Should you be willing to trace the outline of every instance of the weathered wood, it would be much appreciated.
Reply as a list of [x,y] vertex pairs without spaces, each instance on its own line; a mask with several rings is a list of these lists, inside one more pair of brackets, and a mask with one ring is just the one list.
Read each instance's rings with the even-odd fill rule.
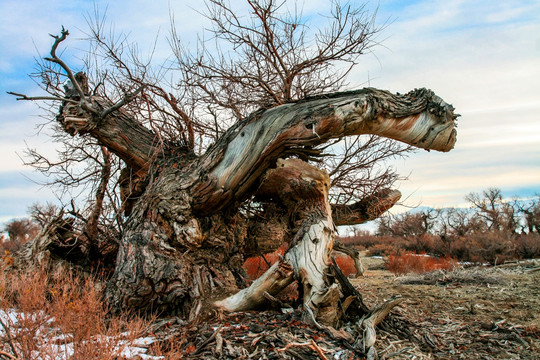
[[[146,170],[154,160],[168,153],[169,149],[160,144],[158,136],[122,109],[116,111],[104,117],[84,111],[77,104],[65,103],[57,117],[57,121],[64,127],[65,131],[72,135],[89,135],[95,138],[103,145],[122,159],[125,163],[136,171],[143,169]],[[101,98],[91,97],[90,101],[98,111],[112,105]]]
[[193,190],[193,208],[197,214],[208,214],[229,206],[234,202],[244,199],[251,192],[265,170],[275,165],[276,159],[285,155],[301,154],[305,150],[335,138],[346,136],[366,134],[374,134],[391,138],[422,148],[443,151],[452,149],[456,139],[455,117],[452,106],[445,103],[430,90],[422,89],[416,90],[404,95],[395,95],[387,91],[369,88],[347,93],[340,93],[308,99],[257,112],[234,126],[201,158],[200,166],[208,172],[207,179],[203,179]]
[[369,314],[358,322],[358,326],[361,330],[362,337],[357,338],[357,347],[361,344],[363,348],[363,352],[367,355],[367,359],[372,360],[377,358],[377,354],[374,345],[376,341],[376,333],[375,328],[390,312],[393,308],[403,301],[403,298],[396,296],[372,309]]
[[[375,134],[399,140],[422,148],[447,151],[453,147],[456,135],[453,108],[427,89],[418,89],[402,96],[371,88],[310,98],[268,109],[261,109],[232,127],[200,158],[160,140],[133,116],[111,102],[88,94],[88,86],[79,85],[78,90],[65,99],[58,120],[69,133],[95,137],[103,146],[124,160],[128,167],[122,181],[126,202],[123,207],[130,215],[120,241],[115,272],[108,285],[108,297],[116,308],[133,307],[145,310],[175,311],[191,318],[197,313],[201,303],[217,291],[233,291],[244,286],[242,266],[242,252],[251,245],[246,239],[249,219],[237,209],[243,201],[255,194],[269,203],[278,202],[280,209],[273,214],[274,233],[291,247],[285,258],[303,284],[304,304],[315,312],[315,320],[323,313],[321,305],[337,294],[331,283],[325,278],[335,234],[332,211],[327,198],[330,184],[324,172],[298,160],[279,162],[278,158],[309,157],[315,147],[332,139],[361,134]],[[358,223],[377,216],[398,200],[399,192],[388,192],[363,202],[334,208],[336,223],[341,224]]]
[[[330,179],[326,172],[297,159],[278,160],[276,168],[268,171],[258,191],[259,196],[273,199],[294,212],[292,216],[300,224],[289,249],[282,260],[274,265],[249,287],[230,297],[215,304],[230,311],[247,310],[260,305],[265,299],[263,295],[266,291],[271,295],[275,295],[290,283],[294,277],[298,279],[303,289],[303,303],[305,311],[305,318],[316,323],[320,321],[327,324],[335,324],[338,318],[337,303],[340,296],[339,290],[328,281],[326,275],[335,234],[328,197]],[[286,265],[293,270],[282,275],[281,269]]]
[[[290,156],[334,138],[353,134],[374,133],[389,136],[423,147],[446,151],[451,149],[455,140],[453,109],[428,90],[418,90],[406,95],[393,95],[388,92],[372,89],[365,89],[360,91],[319,97],[256,112],[230,129],[199,159],[183,160],[183,166],[171,166],[175,159],[170,158],[160,166],[152,184],[135,205],[120,244],[117,268],[109,286],[110,297],[117,306],[124,307],[129,305],[142,308],[190,308],[196,299],[202,299],[219,288],[230,292],[242,285],[241,250],[246,244],[245,222],[237,211],[237,207],[246,197],[256,193],[259,198],[282,203],[283,208],[297,215],[290,221],[292,227],[283,230],[284,242],[299,233],[298,228],[303,221],[307,221],[302,236],[297,236],[287,257],[298,259],[291,262],[296,274],[310,284],[304,296],[313,303],[317,298],[315,292],[323,289],[325,285],[322,275],[329,263],[328,254],[333,242],[334,230],[330,206],[325,199],[330,182],[321,180],[320,169],[304,167],[307,177],[315,181],[313,186],[298,174],[290,173],[296,167],[282,166],[277,159],[283,155]],[[217,281],[224,286],[211,286],[212,281],[203,282],[203,289],[190,296],[195,263],[210,274],[222,273],[223,279]],[[263,175],[275,166],[284,168],[273,177]],[[312,267],[301,258],[315,256],[316,267]],[[298,183],[291,187],[290,180],[298,176]],[[402,112],[395,109],[402,105],[406,108]],[[308,269],[305,274],[299,274],[302,268]],[[319,240],[319,245],[314,244],[313,239]]]
[[336,226],[345,225],[355,225],[364,223],[376,219],[398,202],[401,197],[401,193],[397,190],[388,189],[384,189],[362,200],[352,204],[344,205],[332,205],[332,214],[334,222]]
[[293,273],[293,269],[288,262],[282,260],[273,265],[261,276],[248,287],[231,296],[216,302],[215,305],[230,312],[251,310],[259,308],[269,301],[264,293],[272,295],[278,294],[294,281]]

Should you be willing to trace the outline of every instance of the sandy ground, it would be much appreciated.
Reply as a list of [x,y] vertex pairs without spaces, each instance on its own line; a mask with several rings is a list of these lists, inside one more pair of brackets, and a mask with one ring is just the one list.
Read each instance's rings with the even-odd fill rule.
[[384,261],[380,259],[364,258],[364,265],[369,269],[362,278],[351,281],[359,290],[370,307],[399,293],[405,299],[395,312],[413,324],[415,333],[420,341],[404,341],[381,330],[378,349],[385,359],[406,359],[540,359],[540,272],[538,268],[540,261],[523,264],[508,264],[495,268],[476,267],[458,270],[448,273],[441,272],[428,275],[397,277],[384,269]]

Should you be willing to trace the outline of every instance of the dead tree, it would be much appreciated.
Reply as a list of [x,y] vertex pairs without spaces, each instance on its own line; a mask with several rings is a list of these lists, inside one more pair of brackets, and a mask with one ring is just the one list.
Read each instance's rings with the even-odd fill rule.
[[[252,111],[249,101],[233,103],[233,89],[222,88],[221,97],[216,96],[204,71],[217,71],[217,67],[197,63],[188,71],[203,71],[198,77],[191,73],[190,82],[207,98],[236,115],[236,122],[225,131],[195,117],[181,102],[181,98],[133,74],[111,48],[107,48],[119,69],[125,72],[131,81],[121,97],[114,100],[99,91],[100,83],[91,85],[85,73],[75,73],[57,54],[57,48],[69,34],[64,30],[55,39],[48,61],[70,80],[64,92],[52,89],[52,96],[32,98],[16,93],[19,100],[56,100],[62,104],[55,119],[66,133],[96,140],[104,150],[122,160],[126,168],[118,180],[123,190],[123,209],[129,213],[119,237],[114,272],[107,285],[107,297],[115,309],[134,308],[144,311],[172,312],[192,321],[204,311],[217,308],[232,311],[265,308],[267,301],[295,280],[300,284],[304,318],[318,326],[335,326],[346,316],[345,309],[353,309],[357,316],[367,315],[363,325],[368,334],[398,301],[394,300],[369,314],[358,293],[332,265],[331,257],[337,224],[356,224],[378,216],[397,201],[399,194],[388,190],[349,203],[331,204],[329,197],[332,181],[328,172],[314,165],[324,159],[324,145],[344,138],[368,134],[397,140],[418,148],[441,151],[451,151],[456,140],[454,108],[428,89],[416,89],[406,94],[396,94],[372,88],[308,96],[312,78],[297,77],[341,55],[336,46],[360,53],[362,49],[355,48],[341,14],[333,30],[322,39],[315,59],[290,69],[277,49],[286,45],[273,36],[272,0],[264,3],[249,0],[255,15],[260,20],[265,52],[253,56],[269,54],[268,59],[284,83],[279,92],[273,90],[274,84],[263,82],[273,74],[261,74],[260,85],[270,102],[256,94],[258,110]],[[247,284],[242,266],[244,257],[263,245],[266,252],[286,243],[288,249],[284,257],[251,285]],[[197,133],[211,130],[214,144],[196,149]],[[96,233],[95,217],[93,212],[83,233],[89,236]],[[158,129],[176,125],[178,137],[164,136]],[[219,10],[234,23],[235,17],[222,5]],[[44,233],[40,236],[59,235],[58,229]],[[364,31],[360,24],[352,23],[354,31]],[[256,49],[259,45],[252,37],[245,35]],[[366,343],[369,348],[375,340],[372,335]],[[158,101],[167,106],[159,109]],[[244,117],[246,109],[252,112]],[[216,109],[209,108],[207,115]]]
[[[269,270],[280,276],[264,283],[264,289],[269,286],[279,289],[294,277],[298,278],[306,289],[305,298],[315,304],[323,300],[313,298],[336,291],[324,277],[333,243],[335,231],[331,207],[328,201],[329,179],[326,173],[298,159],[279,160],[294,154],[300,155],[317,145],[334,138],[365,134],[374,134],[400,140],[421,148],[446,151],[453,147],[456,135],[453,109],[429,90],[419,89],[404,95],[395,95],[385,91],[370,88],[352,92],[328,94],[258,111],[233,126],[200,158],[173,148],[162,150],[155,145],[156,135],[133,119],[119,107],[82,92],[77,95],[77,99],[67,98],[58,119],[68,132],[93,137],[138,171],[149,171],[148,166],[157,161],[161,164],[152,174],[153,180],[135,205],[121,240],[115,273],[109,285],[110,298],[118,307],[131,306],[146,309],[173,308],[193,317],[200,311],[202,301],[219,289],[237,289],[241,263],[238,250],[243,246],[246,234],[242,230],[245,221],[237,206],[253,195],[272,201],[290,213],[289,228],[284,229],[291,247],[284,260]],[[248,295],[243,302],[231,299],[219,303],[227,308],[236,310],[256,307],[259,303]],[[259,281],[249,288],[257,288]]]

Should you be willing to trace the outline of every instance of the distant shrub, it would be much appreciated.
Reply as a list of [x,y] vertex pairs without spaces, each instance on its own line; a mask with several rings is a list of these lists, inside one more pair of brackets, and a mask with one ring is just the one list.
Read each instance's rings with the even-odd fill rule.
[[513,234],[503,231],[488,231],[490,232],[475,233],[467,237],[468,247],[469,245],[470,261],[475,262],[486,262],[492,264],[501,263],[515,258],[515,244],[513,240]]
[[394,246],[387,244],[376,244],[369,248],[367,255],[368,256],[387,256],[395,252],[396,252],[396,248]]
[[367,248],[371,246],[377,242],[377,238],[373,235],[366,231],[357,231],[354,235],[350,236],[340,237],[339,239],[343,244],[355,246],[357,248]]
[[13,253],[21,249],[23,245],[35,237],[38,233],[40,229],[39,226],[28,219],[14,219],[6,224],[3,230],[8,233],[8,239],[4,238],[4,236],[0,236],[0,251],[4,250]]
[[518,258],[540,258],[540,234],[536,233],[530,233],[528,234],[522,234],[516,237],[515,242],[515,247],[516,245],[515,251]]
[[407,250],[419,253],[425,252],[424,253],[444,255],[447,253],[442,249],[444,245],[440,237],[438,236],[426,233],[409,238],[407,246]]
[[387,266],[391,272],[398,275],[402,275],[412,273],[425,273],[436,270],[453,270],[457,265],[457,261],[454,259],[449,257],[439,258],[429,256],[424,253],[419,254],[412,252],[407,252],[405,253],[389,255]]

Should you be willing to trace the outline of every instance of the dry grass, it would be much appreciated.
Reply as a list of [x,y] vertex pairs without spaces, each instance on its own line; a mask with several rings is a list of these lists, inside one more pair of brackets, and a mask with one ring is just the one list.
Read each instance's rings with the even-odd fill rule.
[[456,260],[449,257],[439,258],[428,256],[424,253],[418,254],[414,252],[408,252],[395,255],[389,255],[387,267],[393,274],[401,275],[411,273],[425,273],[437,270],[453,270],[458,264]]
[[42,270],[20,273],[0,271],[0,351],[10,355],[0,355],[0,358],[33,359],[118,359],[123,351],[147,330],[151,321],[133,316],[110,316],[108,307],[102,302],[101,284],[91,277],[79,277],[60,271],[52,275]]
[[498,269],[478,268],[471,268],[467,269],[457,268],[451,271],[433,271],[428,273],[401,277],[398,281],[401,284],[432,285],[445,285],[450,284],[471,285],[475,284],[479,285],[496,284],[503,284],[505,280],[504,272]]

